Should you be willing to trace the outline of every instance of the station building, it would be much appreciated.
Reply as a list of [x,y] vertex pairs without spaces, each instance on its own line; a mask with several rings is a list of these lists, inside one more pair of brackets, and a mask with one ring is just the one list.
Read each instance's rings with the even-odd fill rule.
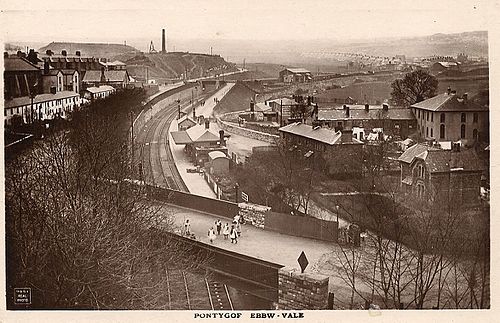
[[176,144],[184,144],[185,146],[184,151],[191,159],[196,166],[205,166],[205,163],[209,162],[209,153],[215,151],[220,151],[227,155],[226,138],[223,130],[220,130],[218,134],[214,130],[210,128],[210,120],[204,120],[204,124],[198,124],[189,128],[188,130],[171,132],[172,138]]

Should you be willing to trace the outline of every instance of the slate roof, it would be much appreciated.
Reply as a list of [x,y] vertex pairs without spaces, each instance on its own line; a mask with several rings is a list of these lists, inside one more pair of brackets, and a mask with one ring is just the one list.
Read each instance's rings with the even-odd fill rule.
[[[123,82],[127,77],[127,71],[125,70],[113,70],[111,71],[104,71],[104,73],[105,77],[108,82]],[[102,72],[97,70],[88,70],[90,71],[86,71],[85,76],[84,76],[82,81],[85,82],[100,82]]]
[[359,105],[353,106],[349,105],[349,117],[346,116],[346,111],[343,109],[332,109],[328,110],[320,109],[318,112],[318,120],[346,120],[350,119],[359,120],[367,120],[365,119],[374,120],[382,119],[399,120],[414,120],[415,118],[412,111],[406,108],[389,108],[388,111],[383,111],[381,106],[377,107],[370,106],[369,111],[365,111],[364,105]]
[[294,105],[298,105],[298,104],[295,100],[288,98],[284,97],[286,98],[281,98],[267,101],[270,102],[274,102],[278,104],[282,104],[284,106]]
[[312,73],[308,70],[303,68],[285,68],[285,70],[287,70],[293,73],[301,74],[308,73]]
[[[79,97],[78,93],[70,91],[62,91],[55,94],[47,93],[49,94],[40,94],[35,97],[33,103],[35,104],[53,100],[60,99],[70,98],[75,96]],[[6,108],[10,108],[29,105],[31,104],[31,100],[29,96],[25,96],[3,101],[5,102],[4,107]]]
[[488,107],[477,104],[473,98],[470,98],[466,100],[459,96],[455,94],[451,94],[443,93],[445,94],[440,94],[428,99],[412,105],[411,107],[425,110],[437,112],[456,111],[487,111]]
[[[318,127],[314,127],[298,122],[296,122],[280,128],[279,131],[307,138],[330,145],[341,144],[341,131],[336,132],[333,130],[326,128]],[[355,138],[352,138],[352,143],[363,143]]]
[[102,85],[98,87],[90,87],[85,90],[91,93],[98,93],[107,91],[111,91],[115,90],[112,86],[106,85]]
[[192,142],[208,142],[219,141],[219,136],[213,133],[208,129],[206,129],[204,125],[200,125],[198,124],[186,130],[186,131]]
[[72,69],[61,69],[61,72],[65,75],[72,75],[76,72],[77,72],[76,70]]
[[439,148],[427,146],[423,144],[417,144],[407,149],[399,158],[399,161],[409,164],[413,163],[416,159],[420,159],[424,161],[430,173],[448,172],[457,170],[472,171],[481,171],[486,169],[479,158],[472,149],[463,149],[460,151],[444,150]]
[[16,58],[4,58],[4,65],[5,71],[40,71],[37,67],[28,61],[22,58],[14,57]]
[[197,124],[190,116],[186,114],[187,115],[183,115],[180,119],[177,120],[178,125],[185,123],[195,125]]
[[47,74],[42,75],[45,76],[57,76],[58,73],[59,75],[60,70],[58,69],[50,69]]
[[[271,110],[272,108],[268,106],[263,103],[256,103],[254,106],[254,111],[257,112],[265,112]],[[246,111],[250,111],[249,107]]]
[[185,131],[173,131],[175,132],[171,132],[172,137],[175,143],[178,144],[188,144],[192,143],[192,141]]

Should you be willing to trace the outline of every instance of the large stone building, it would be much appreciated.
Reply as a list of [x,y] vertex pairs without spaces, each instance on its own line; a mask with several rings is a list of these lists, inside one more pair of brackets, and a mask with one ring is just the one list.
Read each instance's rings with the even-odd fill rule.
[[461,141],[464,145],[469,145],[475,142],[485,142],[489,140],[489,111],[488,104],[481,103],[475,98],[469,98],[467,94],[460,96],[453,92],[449,88],[447,92],[412,105],[411,108],[417,120],[417,130],[421,138],[429,141],[433,140],[440,141]]
[[408,135],[416,131],[417,122],[411,110],[407,108],[397,107],[391,107],[387,104],[379,105],[344,105],[340,108],[336,107],[325,109],[319,109],[317,115],[312,123],[326,127],[339,129],[346,128],[351,129],[356,127],[365,129],[366,134],[376,128],[382,128],[385,134],[394,136],[403,139],[407,139]]
[[452,150],[445,150],[436,145],[431,146],[424,144],[416,144],[405,151],[399,158],[401,169],[401,190],[406,196],[414,198],[417,201],[435,201],[439,203],[452,203],[475,204],[479,202],[481,181],[481,176],[484,172],[485,168],[473,149],[460,149],[460,145],[455,145]]
[[352,131],[345,129],[341,131],[337,131],[319,126],[313,127],[309,125],[297,122],[290,124],[279,129],[281,136],[288,145],[296,146],[304,152],[311,151],[315,154],[315,158],[319,158],[316,163],[324,163],[324,172],[336,178],[358,177],[362,176],[363,168],[362,156],[363,148],[363,142],[353,138]]

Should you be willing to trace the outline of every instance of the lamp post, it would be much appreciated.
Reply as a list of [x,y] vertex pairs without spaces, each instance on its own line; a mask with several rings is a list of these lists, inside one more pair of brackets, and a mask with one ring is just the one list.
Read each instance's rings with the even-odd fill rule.
[[336,209],[337,213],[336,211],[336,218],[337,224],[338,226],[339,216],[339,205],[336,205]]
[[237,182],[234,187],[235,189],[236,194],[235,199],[236,203],[240,202],[239,201],[239,198],[238,193],[239,185]]

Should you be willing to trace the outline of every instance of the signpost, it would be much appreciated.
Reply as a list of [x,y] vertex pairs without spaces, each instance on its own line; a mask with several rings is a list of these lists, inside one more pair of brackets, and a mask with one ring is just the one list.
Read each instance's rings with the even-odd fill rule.
[[249,201],[248,194],[246,194],[246,193],[242,191],[241,193],[242,199],[246,202],[248,202]]
[[305,251],[302,251],[298,259],[297,259],[299,264],[301,268],[301,273],[304,273],[304,271],[308,265],[309,263],[307,258],[304,252]]

